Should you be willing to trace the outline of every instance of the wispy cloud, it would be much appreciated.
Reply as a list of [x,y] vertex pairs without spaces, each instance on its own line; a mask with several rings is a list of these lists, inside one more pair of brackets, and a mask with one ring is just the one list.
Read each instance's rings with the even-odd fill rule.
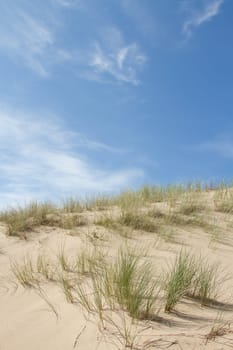
[[[185,22],[183,26],[183,33],[187,36],[185,37],[190,38],[192,35],[194,30],[203,24],[209,21],[214,17],[218,15],[221,7],[224,2],[224,0],[204,0],[204,5],[202,9],[200,10],[194,10],[192,7],[192,15]],[[188,6],[188,7],[190,11],[190,6]]]
[[[0,53],[7,55],[14,63],[22,65],[31,69],[37,74],[42,77],[48,77],[50,74],[51,66],[69,61],[73,58],[73,54],[64,48],[59,46],[57,42],[57,28],[58,18],[56,17],[58,14],[57,10],[60,5],[58,7],[58,0],[54,3],[55,0],[51,0],[46,3],[47,11],[44,11],[43,7],[38,6],[36,13],[31,5],[23,0],[18,4],[12,5],[10,2],[5,4],[0,3],[0,10],[2,15],[2,19],[0,25]],[[59,0],[65,6],[71,6],[73,2],[66,0]]]
[[130,83],[134,85],[138,85],[140,81],[138,77],[138,72],[142,66],[146,63],[147,59],[146,55],[141,51],[137,43],[126,44],[120,31],[115,28],[110,28],[104,32],[100,41],[97,41],[91,46],[90,51],[87,55],[88,68],[82,75],[88,79],[96,80],[102,82],[123,82]]
[[86,193],[97,193],[106,191],[110,192],[118,190],[130,185],[143,178],[144,174],[140,168],[133,168],[107,169],[101,168],[92,163],[91,158],[87,156],[87,148],[89,151],[108,152],[117,152],[118,150],[102,143],[90,140],[82,135],[66,129],[59,120],[47,115],[42,119],[34,115],[26,115],[17,111],[7,110],[0,107],[0,180],[1,184],[0,197],[0,206],[22,202],[33,199],[56,199],[70,195],[83,195]]
[[0,50],[10,56],[11,60],[19,61],[34,70],[35,72],[44,77],[48,75],[45,62],[48,57],[50,51],[54,44],[54,33],[44,21],[36,18],[22,9],[15,7],[13,10],[10,6],[4,9],[5,17],[3,21],[1,21],[0,28]]
[[98,40],[96,38],[101,30],[98,26],[95,32],[95,38],[88,37],[89,44],[73,42],[71,47],[67,47],[65,42],[60,41],[58,33],[61,27],[60,19],[65,20],[63,8],[76,8],[81,6],[81,2],[77,0],[48,0],[48,10],[45,12],[42,5],[35,13],[32,6],[24,0],[20,3],[13,7],[11,3],[7,4],[0,4],[0,9],[3,19],[0,24],[0,52],[6,55],[17,64],[22,64],[35,72],[42,77],[49,77],[53,66],[60,64],[67,64],[72,65],[72,69],[77,71],[79,76],[91,80],[108,83],[121,82],[130,83],[136,85],[140,82],[138,75],[141,68],[146,62],[147,58],[136,42],[131,42],[127,43],[124,39],[123,34],[116,28],[110,28],[103,30]]

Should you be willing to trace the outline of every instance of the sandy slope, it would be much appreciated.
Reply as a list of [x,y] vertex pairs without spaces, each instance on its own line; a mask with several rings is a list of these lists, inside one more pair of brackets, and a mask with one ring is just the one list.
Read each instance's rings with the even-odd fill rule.
[[[4,232],[5,228],[2,224],[0,238],[0,346],[0,350],[32,349],[36,350],[93,349],[116,349],[116,343],[119,349],[125,348],[119,344],[121,339],[111,327],[106,324],[104,334],[98,329],[98,322],[94,315],[87,319],[81,308],[77,303],[73,304],[67,302],[61,287],[57,282],[41,283],[41,289],[23,288],[17,281],[11,270],[13,261],[22,262],[25,256],[30,256],[33,260],[40,254],[44,254],[57,264],[57,254],[62,244],[71,259],[85,247],[94,245],[95,249],[99,249],[103,252],[113,256],[117,248],[127,243],[139,252],[147,249],[147,259],[153,262],[155,274],[159,274],[174,260],[182,245],[196,253],[209,258],[209,262],[217,262],[227,278],[219,286],[220,293],[217,300],[222,304],[209,307],[203,307],[197,302],[185,298],[177,306],[175,312],[168,314],[161,311],[155,320],[140,322],[135,332],[141,332],[135,343],[138,349],[228,349],[233,347],[233,334],[230,327],[224,326],[225,334],[207,341],[206,336],[217,320],[221,320],[220,325],[233,321],[233,229],[223,230],[220,242],[214,240],[209,234],[198,228],[190,227],[176,228],[175,241],[166,242],[159,236],[154,233],[134,232],[131,238],[126,239],[114,232],[92,225],[80,228],[72,236],[70,231],[57,228],[45,227],[38,227],[29,236],[27,241],[21,240],[15,237],[7,237]],[[232,220],[230,216],[216,214],[215,218],[221,228]]]

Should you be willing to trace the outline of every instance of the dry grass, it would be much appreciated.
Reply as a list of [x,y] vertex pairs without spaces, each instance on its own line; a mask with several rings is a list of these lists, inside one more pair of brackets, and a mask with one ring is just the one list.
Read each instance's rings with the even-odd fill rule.
[[152,221],[150,217],[141,212],[125,211],[124,213],[123,211],[118,221],[121,225],[122,225],[130,227],[134,229],[135,230],[140,230],[148,232],[156,232],[157,230],[157,225]]
[[207,345],[208,341],[213,341],[218,337],[223,337],[223,336],[228,334],[233,333],[232,326],[231,328],[231,324],[229,321],[227,322],[222,321],[217,319],[211,328],[208,334],[207,333],[205,337],[206,339],[206,343]]
[[217,211],[226,213],[231,214],[233,213],[233,190],[228,188],[225,188],[217,190],[214,197],[214,202],[215,208]]
[[84,211],[85,209],[84,204],[80,201],[79,200],[72,197],[68,198],[69,199],[64,200],[61,208],[62,212],[67,213],[80,213]]
[[73,290],[73,285],[72,281],[67,275],[63,274],[62,274],[60,278],[60,282],[62,289],[63,290],[66,297],[67,302],[72,303],[74,303],[75,300],[72,292]]
[[57,208],[53,204],[49,203],[43,203],[33,202],[24,207],[20,207],[3,211],[0,215],[0,221],[7,223],[8,233],[9,236],[14,236],[25,237],[27,231],[32,229],[34,227],[40,225],[50,224],[53,218],[49,218],[49,214],[57,212]]
[[46,280],[50,281],[54,281],[56,273],[52,263],[50,259],[47,257],[43,255],[38,255],[36,264],[37,272],[45,277]]
[[22,286],[26,288],[29,287],[33,287],[38,284],[39,281],[34,268],[33,265],[32,259],[28,257],[24,257],[23,263],[19,264],[20,263],[14,262],[12,264],[11,269],[14,275],[18,281]]
[[182,195],[180,199],[180,203],[178,205],[178,213],[185,215],[190,215],[201,212],[202,211],[206,209],[206,207],[203,201],[201,192],[197,192],[191,191],[192,192],[188,192]]
[[[156,231],[155,222],[151,221],[148,216],[143,214],[146,210],[150,213],[151,204],[161,202],[165,203],[171,209],[164,217],[169,224],[188,225],[203,225],[201,216],[195,216],[205,209],[204,205],[201,201],[201,183],[196,184],[178,185],[164,187],[152,186],[146,186],[136,191],[126,191],[116,196],[112,196],[102,195],[83,200],[79,200],[72,197],[64,201],[60,207],[50,203],[43,203],[33,202],[23,207],[19,207],[6,210],[0,213],[0,221],[7,223],[8,234],[26,238],[28,231],[39,225],[49,225],[59,227],[66,229],[71,229],[83,225],[88,224],[85,217],[87,211],[111,210],[113,208],[118,208],[122,212],[121,219],[122,224],[135,227],[139,229],[151,232]],[[232,210],[232,191],[224,190],[219,191],[218,197],[216,194],[215,203],[216,209],[229,212]],[[99,220],[99,224],[109,228],[115,224],[113,220],[105,218]]]

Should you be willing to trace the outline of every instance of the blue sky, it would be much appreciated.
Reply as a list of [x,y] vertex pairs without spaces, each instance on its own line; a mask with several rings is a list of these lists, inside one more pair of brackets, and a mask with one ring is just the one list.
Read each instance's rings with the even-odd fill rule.
[[136,188],[142,184],[163,184],[201,179],[217,181],[223,179],[231,179],[233,167],[233,71],[232,67],[233,57],[232,35],[233,31],[233,2],[229,0],[23,0],[0,0],[1,23],[0,30],[0,206],[12,205],[34,199],[58,199],[70,196],[116,192],[128,188]]

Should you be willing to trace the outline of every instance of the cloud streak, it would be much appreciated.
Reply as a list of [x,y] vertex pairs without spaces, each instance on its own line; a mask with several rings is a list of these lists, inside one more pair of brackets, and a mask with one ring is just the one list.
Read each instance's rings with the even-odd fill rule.
[[0,190],[1,206],[18,202],[23,202],[34,199],[40,200],[47,199],[57,199],[71,195],[80,195],[104,192],[112,192],[126,187],[143,178],[144,174],[142,170],[138,168],[132,168],[108,169],[100,168],[92,163],[91,159],[87,155],[87,150],[99,152],[117,152],[118,150],[104,144],[92,141],[80,134],[66,130],[59,120],[53,118],[47,115],[44,119],[39,119],[34,115],[29,116],[15,111],[0,108],[0,181],[2,185]]
[[187,38],[191,37],[193,33],[193,31],[205,23],[209,21],[214,17],[218,15],[220,11],[220,9],[224,2],[224,0],[205,0],[205,5],[202,10],[198,11],[193,11],[193,13],[191,17],[186,20],[183,26],[183,32]]
[[83,77],[92,80],[105,83],[129,83],[137,86],[140,82],[138,76],[138,72],[144,65],[147,61],[147,57],[140,49],[137,43],[126,44],[120,31],[115,28],[108,28],[102,35],[101,40],[95,41],[84,59],[88,63],[83,75]]
[[12,62],[19,64],[32,70],[39,76],[43,78],[50,76],[51,68],[56,65],[74,61],[74,54],[62,46],[62,43],[58,44],[58,29],[62,17],[58,8],[64,7],[75,8],[78,2],[65,0],[48,0],[46,7],[47,11],[44,11],[44,6],[43,2],[38,6],[36,11],[27,1],[22,0],[19,4],[12,6],[11,3],[0,4],[0,10],[2,15],[2,19],[0,25],[0,52],[10,58]]
[[45,62],[47,61],[51,50],[54,46],[55,38],[53,31],[44,20],[36,18],[22,8],[18,8],[12,9],[10,6],[6,8],[0,8],[5,15],[5,19],[0,23],[0,51],[8,55],[13,60],[22,62],[25,66],[29,67],[42,77],[46,77],[48,73]]
[[65,0],[48,0],[48,12],[41,11],[44,9],[39,7],[37,12],[23,0],[21,4],[14,7],[10,4],[0,4],[0,11],[2,12],[4,20],[0,22],[0,53],[7,55],[14,63],[22,65],[33,70],[36,74],[43,78],[50,76],[52,67],[62,64],[66,64],[77,72],[78,76],[90,80],[94,80],[103,83],[129,83],[134,85],[138,85],[140,81],[137,74],[147,61],[146,55],[141,50],[139,46],[136,42],[127,43],[124,39],[123,35],[117,28],[113,27],[102,31],[102,34],[98,35],[100,27],[88,39],[89,43],[74,43],[68,48],[58,35],[58,31],[65,20],[65,13],[64,8],[68,8],[73,9],[81,6],[79,1]]

